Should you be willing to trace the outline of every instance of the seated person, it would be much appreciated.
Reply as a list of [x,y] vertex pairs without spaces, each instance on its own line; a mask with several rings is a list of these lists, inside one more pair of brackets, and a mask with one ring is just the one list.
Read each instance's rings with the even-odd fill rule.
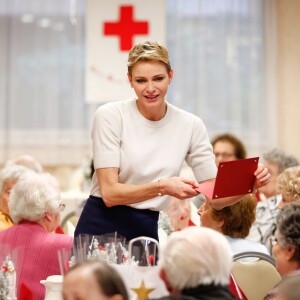
[[192,226],[171,234],[165,246],[161,251],[158,264],[160,269],[160,275],[170,295],[159,299],[169,300],[173,299],[181,300],[179,299],[193,300],[220,299],[224,300],[229,299],[234,299],[230,292],[228,287],[232,263],[232,256],[230,248],[225,238],[218,232],[207,228]]
[[285,276],[297,271],[300,271],[300,202],[296,201],[285,206],[281,209],[277,218],[277,230],[276,228],[275,236],[271,238],[272,248],[272,253],[276,263],[276,267],[281,276]]
[[233,254],[235,254],[246,251],[255,251],[262,252],[269,255],[267,248],[259,243],[253,242],[245,239],[249,232],[251,226],[255,219],[256,205],[257,201],[255,195],[249,194],[242,197],[240,201],[233,205],[219,210],[212,208],[209,201],[205,201],[198,211],[200,218],[201,226],[209,227],[225,235],[226,238],[230,245]]
[[280,210],[277,219],[277,228],[274,237],[271,238],[273,256],[275,260],[277,269],[283,278],[268,294],[265,298],[265,300],[277,299],[294,300],[299,299],[300,291],[300,217],[300,200],[286,205]]
[[278,204],[279,209],[283,208],[286,205],[295,201],[296,201],[300,200],[300,188],[299,190],[300,182],[300,166],[295,166],[297,167],[292,167],[287,169],[282,173],[279,175],[276,183],[278,192],[282,195],[281,200]]
[[276,188],[276,182],[277,178],[285,169],[299,165],[299,161],[295,156],[291,155],[280,149],[275,148],[275,149],[263,154],[263,161],[272,176],[270,182],[265,186],[259,189],[262,199],[268,199],[278,195],[278,191]]
[[211,141],[211,143],[213,147],[213,151],[214,153],[217,166],[218,166],[220,162],[229,161],[240,159],[245,159],[247,156],[246,149],[242,141],[233,135],[229,133],[225,133],[217,136]]
[[263,154],[263,158],[265,166],[267,167],[271,175],[271,179],[269,183],[263,187],[259,189],[261,201],[258,202],[256,210],[256,219],[251,228],[247,239],[264,244],[269,250],[270,246],[269,241],[271,235],[275,232],[276,217],[279,210],[278,205],[281,200],[281,194],[276,188],[276,182],[279,175],[287,168],[300,165],[298,161],[294,156],[290,155],[279,149],[274,149],[269,152]]
[[41,300],[45,298],[45,288],[39,281],[45,279],[51,275],[60,275],[60,268],[58,258],[58,250],[63,248],[67,249],[71,249],[73,241],[71,237],[61,234],[50,233],[58,226],[60,219],[60,211],[65,207],[61,202],[59,189],[57,180],[49,174],[44,173],[40,174],[33,172],[28,172],[20,178],[12,190],[10,195],[9,206],[10,215],[15,225],[7,229],[0,232],[0,244],[11,253],[18,251],[18,260],[15,265],[17,276],[17,291],[19,294],[19,287],[24,284],[33,292],[34,299]]
[[15,165],[10,165],[8,166],[3,168],[0,173],[0,231],[8,228],[14,225],[11,219],[8,206],[9,198],[11,190],[17,182],[20,177],[25,173],[30,171],[29,169],[23,166]]
[[115,269],[106,263],[99,261],[86,261],[75,264],[64,276],[62,295],[64,300],[75,300],[79,299],[84,300],[94,300],[98,299],[113,300],[128,300],[128,294],[124,283],[122,279]]

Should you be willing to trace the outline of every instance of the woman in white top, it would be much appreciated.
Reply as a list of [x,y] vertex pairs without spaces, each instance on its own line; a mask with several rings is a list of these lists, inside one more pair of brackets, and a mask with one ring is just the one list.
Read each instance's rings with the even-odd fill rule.
[[[184,160],[191,167],[198,182],[215,179],[217,169],[214,161],[214,157],[205,126],[199,117],[175,107],[164,99],[173,77],[173,71],[170,65],[167,49],[158,43],[150,41],[135,45],[129,53],[128,62],[128,79],[137,97],[130,100],[105,104],[98,109],[94,117],[92,129],[93,151],[94,166],[96,171],[92,180],[91,194],[81,216],[74,235],[82,233],[97,235],[116,231],[128,240],[138,236],[144,235],[158,239],[157,232],[157,223],[159,211],[166,207],[171,196],[181,199],[191,198],[199,194],[195,189],[199,183],[178,176]],[[270,176],[267,169],[260,165],[255,173],[257,188],[267,183]],[[233,197],[214,200],[214,205],[219,208],[235,203],[238,199]]]

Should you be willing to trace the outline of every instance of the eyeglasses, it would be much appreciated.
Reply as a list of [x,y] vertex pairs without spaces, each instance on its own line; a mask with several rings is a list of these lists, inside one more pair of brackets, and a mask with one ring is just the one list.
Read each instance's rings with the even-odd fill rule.
[[278,244],[278,240],[275,236],[271,236],[270,239],[270,243],[272,247],[273,247]]
[[57,209],[61,212],[64,211],[64,210],[66,206],[66,204],[61,203],[60,205],[59,203],[59,208]]

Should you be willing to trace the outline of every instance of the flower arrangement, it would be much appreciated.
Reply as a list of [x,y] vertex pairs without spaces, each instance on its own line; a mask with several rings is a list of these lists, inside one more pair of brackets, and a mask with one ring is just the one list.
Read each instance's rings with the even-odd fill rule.
[[166,233],[169,236],[174,230],[171,224],[171,221],[169,217],[165,212],[162,211],[159,213],[158,228],[162,228]]
[[14,265],[9,255],[8,255],[2,265],[0,272],[0,300],[13,300],[17,299],[15,293],[16,295],[16,277]]
[[89,260],[100,260],[106,263],[116,265],[152,266],[154,266],[157,262],[157,257],[158,245],[149,240],[151,238],[143,237],[140,241],[136,241],[133,252],[129,253],[129,246],[125,238],[115,232],[101,235],[95,235],[81,234],[74,239],[74,244],[72,249],[59,249],[58,255],[61,273],[63,276],[66,271],[76,263],[80,261]]

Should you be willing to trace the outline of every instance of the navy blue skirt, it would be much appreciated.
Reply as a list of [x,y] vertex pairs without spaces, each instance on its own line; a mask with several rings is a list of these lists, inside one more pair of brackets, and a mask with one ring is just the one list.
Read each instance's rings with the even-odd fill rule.
[[101,198],[90,195],[84,207],[76,227],[75,233],[75,237],[81,234],[98,235],[117,232],[119,234],[125,237],[127,241],[137,237],[144,236],[150,237],[158,240],[158,224],[159,212],[146,209],[136,209],[130,206],[120,205],[112,207],[107,207]]

